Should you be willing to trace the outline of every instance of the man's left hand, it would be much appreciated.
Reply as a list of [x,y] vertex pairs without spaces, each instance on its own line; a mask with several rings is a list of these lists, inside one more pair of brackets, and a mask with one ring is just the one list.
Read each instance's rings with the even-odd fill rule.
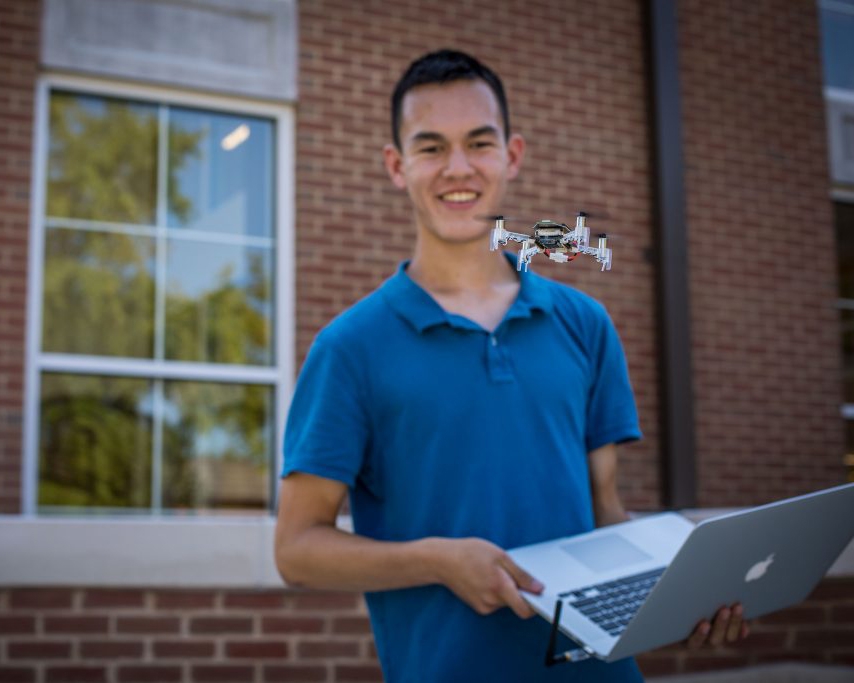
[[748,624],[743,619],[743,608],[739,602],[729,607],[723,607],[718,610],[711,623],[707,620],[701,621],[686,642],[687,649],[696,650],[707,644],[716,647],[726,644],[731,644],[744,640],[749,634]]

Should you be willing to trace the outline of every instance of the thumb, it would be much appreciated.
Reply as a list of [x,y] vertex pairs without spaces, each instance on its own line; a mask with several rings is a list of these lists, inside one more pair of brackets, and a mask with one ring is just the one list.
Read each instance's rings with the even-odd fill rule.
[[511,559],[506,555],[501,565],[513,579],[519,588],[531,593],[540,594],[544,589],[544,585],[519,566]]

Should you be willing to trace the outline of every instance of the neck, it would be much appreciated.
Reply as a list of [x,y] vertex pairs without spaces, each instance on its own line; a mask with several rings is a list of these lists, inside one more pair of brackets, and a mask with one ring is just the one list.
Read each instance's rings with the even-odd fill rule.
[[412,279],[429,291],[439,293],[452,294],[467,291],[483,291],[502,285],[517,283],[518,278],[501,251],[490,251],[488,237],[463,244],[451,244],[420,235],[416,241],[413,257],[407,271]]

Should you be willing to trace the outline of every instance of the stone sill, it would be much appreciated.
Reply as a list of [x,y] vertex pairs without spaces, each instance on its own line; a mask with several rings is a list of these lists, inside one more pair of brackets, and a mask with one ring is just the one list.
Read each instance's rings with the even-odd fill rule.
[[[284,586],[275,566],[273,550],[275,519],[271,516],[181,519],[156,517],[151,518],[107,519],[6,516],[0,515],[0,586],[49,586],[278,588]],[[852,541],[828,572],[831,577],[854,576],[854,545]],[[684,510],[684,515],[693,522],[728,510],[704,510]],[[352,530],[350,517],[340,517],[338,527]]]

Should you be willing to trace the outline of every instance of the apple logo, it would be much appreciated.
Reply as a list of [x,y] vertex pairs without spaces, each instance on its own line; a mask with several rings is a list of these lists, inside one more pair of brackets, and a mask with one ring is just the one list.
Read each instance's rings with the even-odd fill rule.
[[750,568],[745,577],[745,582],[750,582],[762,578],[767,571],[769,566],[774,560],[774,553],[772,553],[764,560],[757,563]]

